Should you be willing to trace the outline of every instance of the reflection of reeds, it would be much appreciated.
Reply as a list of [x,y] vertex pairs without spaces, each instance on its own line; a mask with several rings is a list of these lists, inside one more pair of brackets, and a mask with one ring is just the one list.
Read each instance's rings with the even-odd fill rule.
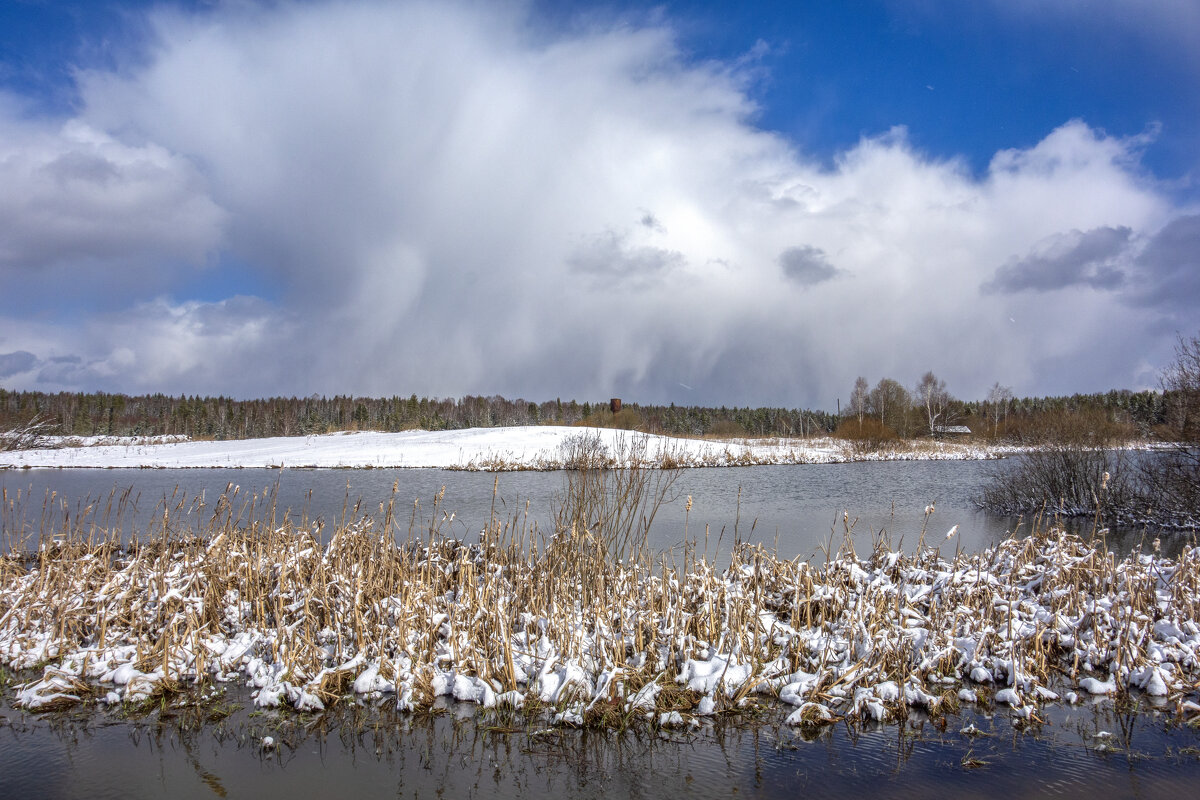
[[[645,514],[605,516],[615,503],[647,509],[662,487],[609,470],[570,477],[555,531],[546,534],[512,519],[491,518],[471,543],[449,536],[440,492],[427,516],[415,506],[406,534],[397,520],[394,494],[372,517],[350,507],[326,537],[320,525],[276,514],[270,496],[244,498],[233,486],[210,508],[166,503],[151,533],[125,543],[95,522],[118,513],[128,498],[63,519],[33,541],[21,526],[0,562],[0,662],[16,670],[43,669],[42,676],[15,688],[18,703],[36,709],[89,700],[142,702],[195,683],[250,679],[259,703],[321,709],[349,694],[395,694],[398,707],[421,710],[443,694],[496,707],[546,708],[560,722],[620,727],[648,718],[655,725],[688,724],[695,716],[753,707],[753,695],[772,695],[798,708],[789,721],[807,727],[842,719],[898,720],[913,706],[941,716],[975,697],[1008,706],[1019,716],[1036,721],[1039,705],[1068,690],[1123,694],[1135,688],[1174,699],[1180,714],[1200,709],[1191,699],[1200,678],[1200,549],[1186,548],[1174,559],[1135,555],[1120,560],[1074,536],[1043,527],[978,554],[894,551],[884,536],[856,554],[848,514],[843,547],[821,564],[782,559],[760,544],[737,541],[722,572],[691,541],[679,559],[651,554],[644,546]],[[24,519],[15,500],[6,498],[5,523]]]

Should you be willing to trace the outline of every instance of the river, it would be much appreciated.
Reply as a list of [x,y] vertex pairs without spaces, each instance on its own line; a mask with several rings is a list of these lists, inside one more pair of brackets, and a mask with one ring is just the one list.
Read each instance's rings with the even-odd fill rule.
[[[776,547],[782,557],[820,558],[825,547],[841,545],[847,524],[857,546],[886,531],[896,548],[913,549],[925,528],[925,543],[973,551],[989,546],[1030,521],[978,511],[973,501],[994,471],[1009,468],[1010,461],[897,461],[680,470],[651,528],[649,544],[658,551],[678,546],[687,538],[703,548],[707,537],[710,556],[729,548],[735,537]],[[20,495],[20,514],[7,513],[4,523],[11,537],[14,530],[37,531],[46,499],[53,493],[57,505],[78,519],[89,502],[97,503],[101,515],[110,495],[130,494],[122,524],[128,531],[144,530],[161,515],[161,504],[211,507],[230,484],[238,489],[239,505],[249,512],[248,499],[257,495],[255,508],[261,512],[263,493],[273,496],[277,510],[334,524],[345,515],[379,515],[381,503],[396,499],[397,536],[404,537],[413,519],[427,527],[436,515],[444,529],[470,541],[494,512],[500,518],[550,531],[554,508],[564,489],[565,472],[518,472],[492,473],[422,469],[324,470],[199,469],[165,470],[30,469],[0,471],[0,488],[12,502]],[[1134,547],[1155,532],[1127,529],[1112,532],[1112,544],[1121,551]],[[445,493],[435,516],[432,502],[444,486]],[[947,531],[957,525],[954,540],[946,541]],[[1069,523],[1087,529],[1091,520]],[[691,512],[685,511],[687,497],[693,498]]]

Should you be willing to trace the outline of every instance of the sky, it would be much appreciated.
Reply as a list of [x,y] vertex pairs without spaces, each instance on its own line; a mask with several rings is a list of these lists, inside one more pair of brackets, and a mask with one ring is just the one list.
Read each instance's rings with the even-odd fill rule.
[[1180,337],[1200,333],[1200,47],[1200,5],[1190,0],[864,0],[840,3],[416,2],[69,2],[0,0],[0,388],[264,397],[342,394],[602,399],[692,405],[837,407],[860,376],[912,386],[930,369],[961,399],[982,399],[996,381],[1022,396],[1154,388]]

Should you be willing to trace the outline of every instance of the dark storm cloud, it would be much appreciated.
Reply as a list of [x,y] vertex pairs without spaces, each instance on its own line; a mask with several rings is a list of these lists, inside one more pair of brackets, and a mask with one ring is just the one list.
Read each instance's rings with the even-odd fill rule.
[[658,233],[664,233],[667,231],[656,216],[652,213],[646,212],[639,221],[642,226]]
[[27,351],[17,351],[9,353],[0,354],[0,378],[5,378],[31,370],[37,365],[38,359],[34,354]]
[[1191,312],[1192,319],[1187,321],[1191,326],[1200,321],[1200,214],[1177,217],[1153,236],[1136,259],[1136,265],[1142,271],[1138,285],[1131,294],[1131,301],[1140,306],[1154,307]]
[[1109,290],[1119,288],[1126,279],[1125,271],[1117,263],[1129,244],[1132,231],[1129,227],[1106,227],[1083,232],[1076,230],[1050,237],[1038,243],[1032,252],[1023,258],[1014,258],[997,269],[992,279],[982,285],[984,293],[1012,293],[1022,291],[1052,291],[1074,286],[1087,286],[1092,288]]
[[104,187],[121,178],[121,172],[112,161],[87,152],[68,151],[46,164],[44,168],[46,175],[61,183],[68,184],[78,182]]
[[830,280],[838,275],[839,270],[830,264],[823,250],[809,245],[788,248],[779,255],[778,260],[786,276],[791,280],[805,287],[813,286]]
[[568,257],[568,263],[572,270],[600,277],[646,281],[684,263],[684,257],[680,252],[649,246],[635,246],[628,243],[628,237],[611,232],[606,232],[595,237]]
[[77,383],[80,379],[89,376],[89,371],[82,358],[77,355],[68,355],[49,358],[38,374],[38,381],[58,385],[72,385]]

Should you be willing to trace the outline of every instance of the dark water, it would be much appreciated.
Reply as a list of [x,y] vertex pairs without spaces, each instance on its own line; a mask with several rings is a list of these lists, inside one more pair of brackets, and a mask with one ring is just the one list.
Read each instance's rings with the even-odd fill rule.
[[[570,798],[735,797],[927,798],[944,792],[956,797],[1000,798],[1023,797],[1193,797],[1200,774],[1200,735],[1152,713],[1120,714],[1111,703],[1070,710],[1054,709],[1045,725],[1018,731],[1001,715],[990,717],[967,712],[941,726],[915,717],[903,724],[859,730],[837,723],[807,738],[781,723],[785,711],[768,710],[755,722],[718,722],[690,732],[639,730],[617,733],[545,728],[544,720],[500,716],[468,705],[444,705],[437,714],[399,715],[389,710],[353,705],[316,716],[283,712],[251,713],[244,695],[241,709],[222,722],[197,725],[185,713],[124,720],[104,712],[34,717],[5,708],[0,727],[0,798],[414,797],[566,797]],[[265,751],[260,741],[269,734],[278,745]],[[974,737],[962,732],[969,722],[983,733]]]
[[[844,515],[849,514],[855,546],[864,547],[882,530],[891,536],[894,546],[912,550],[927,523],[926,543],[972,551],[993,544],[1026,520],[979,512],[972,502],[993,472],[1010,467],[1007,461],[917,461],[680,470],[667,502],[659,511],[651,531],[650,544],[660,550],[680,544],[686,536],[703,549],[707,535],[709,554],[728,551],[735,537],[776,546],[783,557],[817,557],[831,542],[835,551],[844,539]],[[174,507],[182,496],[210,508],[231,483],[237,487],[242,508],[256,495],[255,509],[264,508],[263,493],[274,494],[279,514],[287,510],[331,523],[356,513],[377,515],[396,487],[397,537],[405,536],[415,512],[416,527],[427,527],[434,515],[433,498],[444,486],[446,491],[437,515],[444,529],[471,540],[494,512],[501,518],[550,531],[554,504],[564,487],[564,472],[481,473],[428,470],[75,470],[0,471],[0,487],[12,498],[21,492],[23,513],[5,515],[6,534],[39,529],[44,499],[52,491],[77,518],[90,499],[105,502],[110,493],[130,491],[123,526],[144,531],[160,514],[161,502]],[[1143,530],[1113,531],[1111,543],[1126,550],[1146,537]],[[937,508],[926,524],[924,509],[932,503]],[[947,543],[944,535],[957,524],[956,537]],[[694,500],[691,514],[684,513],[688,495]],[[453,521],[442,519],[453,511]]]

